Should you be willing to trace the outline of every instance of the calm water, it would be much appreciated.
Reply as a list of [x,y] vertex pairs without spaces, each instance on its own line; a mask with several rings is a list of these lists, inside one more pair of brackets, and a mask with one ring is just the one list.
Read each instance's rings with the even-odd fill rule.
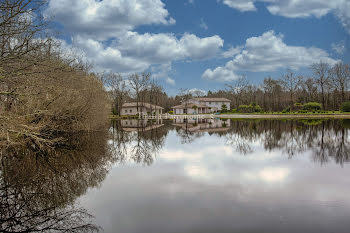
[[57,207],[62,211],[67,211],[66,206],[82,209],[96,218],[89,221],[102,227],[105,232],[136,233],[150,232],[154,233],[207,232],[345,232],[350,232],[350,128],[350,120],[296,120],[292,121],[272,120],[258,120],[239,121],[235,120],[171,121],[142,122],[126,120],[114,122],[109,134],[89,136],[79,152],[56,156],[52,159],[5,159],[2,175],[3,183],[19,189],[25,196],[34,191],[41,194],[32,198],[37,204],[34,209],[31,203],[25,213],[49,206]]

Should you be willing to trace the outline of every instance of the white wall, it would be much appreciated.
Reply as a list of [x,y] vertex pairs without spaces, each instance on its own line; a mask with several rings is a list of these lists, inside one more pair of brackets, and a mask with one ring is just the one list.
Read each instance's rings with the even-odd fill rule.
[[136,112],[136,107],[123,107],[121,110],[121,115],[136,115],[137,111]]
[[[137,113],[137,108],[135,107],[123,107],[121,110],[121,115],[136,115]],[[145,114],[151,110],[144,107],[139,107],[139,111],[145,113]],[[162,110],[160,109],[152,109],[153,112],[156,112],[156,114],[161,114],[162,112]]]
[[[194,113],[198,114],[198,109],[194,110],[196,109],[191,108],[187,108],[187,114],[196,114]],[[179,109],[175,109],[174,114],[185,114],[183,110],[183,108]]]
[[196,110],[192,108],[188,108],[187,113],[188,114],[194,114],[195,112],[198,113],[197,110]]
[[[228,101],[200,101],[193,99],[188,99],[190,100],[186,101],[188,103],[201,104],[205,105],[209,107],[212,107],[211,111],[217,111],[213,108],[216,108],[219,112],[222,108],[223,103],[224,104],[226,105],[228,110],[230,110],[230,102]],[[183,103],[185,103],[184,101]]]
[[[137,108],[135,107],[123,107],[121,110],[121,115],[136,115],[137,113]],[[147,113],[146,109],[143,107],[139,107],[139,112]]]
[[174,109],[174,114],[183,114],[183,109]]
[[214,111],[213,108],[216,108],[219,112],[222,108],[223,103],[224,104],[226,105],[228,110],[230,110],[230,102],[214,101],[216,102],[212,101],[214,102],[205,101],[201,101],[200,104],[204,104],[210,107],[212,107],[212,111]]

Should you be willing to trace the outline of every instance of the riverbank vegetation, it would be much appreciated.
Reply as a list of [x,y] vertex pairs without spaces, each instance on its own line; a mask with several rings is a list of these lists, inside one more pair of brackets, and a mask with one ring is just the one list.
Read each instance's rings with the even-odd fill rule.
[[22,1],[6,0],[0,2],[0,31],[1,35],[0,48],[0,145],[7,147],[15,145],[26,145],[34,150],[41,151],[63,145],[68,139],[68,134],[75,133],[79,131],[92,131],[99,130],[108,123],[108,115],[110,111],[109,99],[101,81],[97,76],[91,73],[88,66],[78,59],[71,55],[67,55],[61,48],[57,40],[51,38],[47,33],[47,24],[41,19],[40,10],[45,1],[34,1],[28,0]]

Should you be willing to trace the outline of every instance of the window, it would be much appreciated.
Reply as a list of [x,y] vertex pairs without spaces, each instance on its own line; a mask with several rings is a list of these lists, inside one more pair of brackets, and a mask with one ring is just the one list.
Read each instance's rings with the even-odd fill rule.
[[129,112],[132,113],[132,112],[131,108]]
[[208,103],[211,104],[211,102]]
[[127,113],[127,109],[126,108],[125,113]]

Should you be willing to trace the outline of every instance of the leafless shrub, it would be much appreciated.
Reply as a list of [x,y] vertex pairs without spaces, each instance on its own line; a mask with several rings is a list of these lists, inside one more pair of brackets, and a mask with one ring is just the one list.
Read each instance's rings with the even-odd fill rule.
[[44,33],[45,25],[36,11],[43,5],[44,1],[30,0],[5,0],[0,3],[0,32],[1,36],[0,45],[0,146],[7,146],[19,144],[24,144],[40,151],[54,148],[66,141],[65,134],[81,131],[94,131],[106,126],[110,107],[109,100],[102,83],[95,75],[89,73],[86,65],[76,59],[63,56],[56,41],[47,37]]

